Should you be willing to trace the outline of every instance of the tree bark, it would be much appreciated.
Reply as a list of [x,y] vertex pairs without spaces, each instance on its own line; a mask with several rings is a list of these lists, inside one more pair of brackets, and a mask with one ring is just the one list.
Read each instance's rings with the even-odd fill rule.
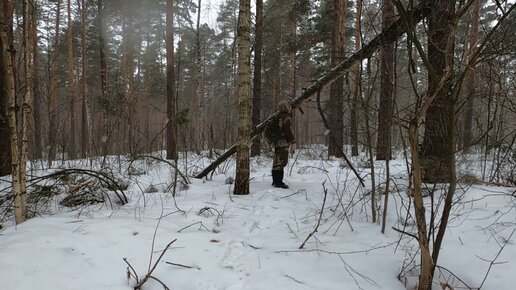
[[[344,79],[341,74],[330,86],[330,97],[328,103],[329,112],[330,136],[335,142],[329,142],[328,147],[329,155],[337,157],[342,157],[342,149],[336,148],[337,147],[343,148],[344,138],[344,131],[343,114],[344,106],[343,91]],[[346,9],[347,7],[346,0],[333,0],[333,15],[332,48],[331,58],[330,62],[332,67],[333,67],[344,58],[345,35]]]
[[418,239],[420,251],[420,272],[418,290],[431,290],[432,284],[432,275],[433,261],[430,252],[430,247],[427,232],[427,224],[425,214],[425,209],[422,192],[421,191],[422,177],[423,173],[420,164],[420,156],[418,150],[419,145],[418,138],[418,125],[419,123],[416,118],[409,126],[409,135],[411,151],[412,188],[411,188],[414,206],[416,220],[418,231]]
[[68,21],[67,36],[67,58],[68,80],[68,85],[70,108],[70,132],[69,149],[68,151],[70,159],[76,159],[77,155],[76,146],[76,124],[75,97],[76,91],[74,69],[73,46],[73,28],[72,15],[71,0],[67,0],[67,17]]
[[123,23],[122,27],[123,33],[123,88],[122,88],[125,98],[125,131],[126,136],[125,149],[126,152],[133,152],[134,146],[134,77],[134,48],[135,44],[134,37],[135,37],[133,12],[134,1],[124,0],[123,3]]
[[249,194],[250,161],[249,154],[251,119],[251,110],[250,83],[251,79],[250,70],[250,0],[240,0],[239,18],[239,22],[237,38],[238,42],[238,89],[239,97],[238,101],[239,123],[237,141],[237,155],[236,174],[234,192],[235,195],[244,195]]
[[90,146],[89,142],[90,138],[89,126],[88,105],[88,98],[87,75],[87,54],[86,47],[87,49],[86,38],[86,22],[87,8],[86,6],[87,0],[82,0],[81,21],[81,51],[82,67],[81,90],[81,134],[81,154],[83,158],[87,157],[89,152]]
[[[361,92],[361,62],[358,62],[353,68],[354,82],[353,93],[351,98],[350,107],[351,107],[350,114],[351,156],[358,156],[358,114],[357,115],[358,102],[360,98]],[[362,0],[358,0],[356,5],[356,10],[355,41],[355,51],[359,51],[361,46],[362,38],[361,18],[362,14]]]
[[34,7],[34,14],[33,18],[36,24],[32,25],[33,65],[32,73],[33,85],[33,111],[34,143],[32,155],[33,159],[41,159],[43,150],[42,147],[42,135],[41,112],[41,103],[42,95],[40,90],[39,61],[39,56],[38,35],[36,16],[37,15],[35,12],[37,7]]
[[166,5],[166,43],[167,63],[166,67],[167,81],[167,113],[166,136],[167,159],[177,159],[176,131],[176,101],[175,92],[174,61],[174,32],[173,25],[174,9],[173,0],[167,0]]
[[[31,117],[31,110],[33,94],[32,89],[32,43],[31,38],[32,34],[32,30],[31,26],[36,24],[32,21],[34,2],[33,0],[23,0],[23,42],[22,46],[25,86],[26,87],[22,107],[21,130],[21,135],[19,147],[20,152],[18,170],[19,168],[19,180],[20,184],[19,203],[17,205],[15,200],[15,214],[17,223],[23,222],[27,216],[27,188],[26,166],[28,158],[28,129]],[[16,207],[20,208],[16,211]]]
[[[262,65],[263,31],[262,27],[263,21],[263,0],[256,0],[256,16],[255,33],[254,56],[253,90],[253,94],[252,101],[253,99],[252,116],[252,126],[254,130],[259,125],[261,116],[261,103],[262,81]],[[261,135],[258,135],[252,139],[251,152],[251,156],[259,156],[261,149]]]
[[[398,19],[393,24],[383,31],[368,43],[349,57],[345,59],[330,70],[330,71],[316,79],[315,83],[303,90],[303,93],[293,100],[292,104],[293,108],[297,108],[301,103],[315,94],[332,81],[364,59],[371,56],[384,44],[389,42],[393,42],[403,35],[407,31],[403,19]],[[410,21],[415,24],[420,22],[424,18],[429,15],[430,11],[428,7],[428,0],[426,0],[414,8],[406,13],[411,17]],[[232,145],[228,150],[196,176],[196,178],[203,178],[210,172],[236,152],[236,145]],[[266,126],[278,113],[277,110],[255,128],[251,133],[251,138],[263,132]]]
[[61,0],[56,0],[56,15],[55,36],[54,47],[51,56],[50,85],[50,119],[48,139],[49,146],[48,159],[48,166],[51,167],[54,160],[55,160],[57,143],[59,115],[58,106],[58,78],[57,76],[59,67],[58,64],[58,59],[60,48],[60,24],[61,4]]
[[99,50],[100,70],[100,74],[101,88],[100,95],[101,103],[103,104],[101,108],[102,112],[102,119],[101,123],[102,129],[102,135],[101,140],[103,149],[102,150],[103,155],[108,154],[110,146],[109,116],[108,112],[110,104],[109,100],[107,98],[107,72],[106,49],[105,34],[106,30],[104,20],[104,0],[98,0],[97,3],[98,12],[99,40]]
[[8,112],[9,94],[12,93],[8,91],[7,87],[9,79],[7,78],[10,68],[8,67],[9,63],[4,62],[5,56],[10,56],[9,47],[9,43],[7,39],[7,30],[9,30],[9,23],[1,24],[5,21],[7,13],[9,14],[8,10],[5,5],[10,1],[3,0],[0,4],[0,9],[3,10],[5,14],[0,14],[0,33],[2,33],[0,40],[0,71],[2,72],[0,75],[0,176],[11,174],[11,148]]
[[[472,129],[473,121],[473,113],[475,94],[476,73],[474,68],[469,68],[468,66],[466,74],[465,86],[466,90],[466,104],[465,109],[463,133],[462,142],[462,148],[466,154],[470,152],[470,146],[472,145],[473,137]],[[476,0],[474,4],[473,9],[471,23],[470,35],[468,47],[468,53],[474,50],[477,44],[478,40],[479,25],[480,15],[480,0]]]
[[448,81],[439,91],[436,91],[439,81],[453,66],[453,30],[455,14],[455,1],[441,0],[434,0],[430,7],[432,7],[429,19],[428,42],[428,60],[431,67],[429,68],[428,91],[430,95],[436,93],[436,98],[429,107],[425,119],[425,132],[422,146],[421,147],[421,162],[424,171],[423,178],[424,182],[449,182],[450,172],[452,164],[450,164],[450,154],[454,154],[450,141],[453,129],[449,126],[450,122],[449,120],[454,113],[454,102],[451,81]]
[[[394,43],[391,42],[382,46],[380,50],[380,79],[380,104],[378,116],[377,154],[376,157],[377,160],[391,160],[391,133],[393,108],[394,88],[394,80],[395,50]],[[394,7],[393,0],[382,0],[382,26],[384,29],[394,22]]]
[[12,191],[14,198],[14,206],[15,220],[18,225],[25,220],[25,216],[23,212],[23,206],[20,175],[19,161],[18,132],[17,119],[16,115],[17,111],[15,84],[14,65],[12,56],[13,46],[12,38],[8,35],[12,30],[13,0],[3,0],[4,5],[0,12],[0,23],[0,41],[2,45],[3,70],[2,72],[4,80],[2,88],[7,96],[8,110],[7,112],[9,128],[11,172],[12,174]]

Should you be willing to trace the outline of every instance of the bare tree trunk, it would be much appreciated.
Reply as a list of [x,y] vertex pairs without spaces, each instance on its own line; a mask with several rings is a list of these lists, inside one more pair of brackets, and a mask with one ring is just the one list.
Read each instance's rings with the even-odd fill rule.
[[[289,38],[290,44],[290,63],[291,65],[290,70],[291,74],[290,81],[290,98],[295,98],[297,94],[297,72],[298,74],[297,65],[297,53],[298,49],[297,38],[297,12],[296,10],[297,2],[293,2],[291,5],[290,20],[290,34]],[[293,111],[292,126],[292,130],[295,136],[299,136],[298,128],[298,124],[296,116],[295,111]],[[299,143],[299,138],[297,142]]]
[[[386,43],[380,50],[381,57],[380,72],[381,81],[380,88],[380,104],[378,116],[377,154],[376,157],[377,160],[391,160],[391,133],[393,108],[394,86],[394,60],[395,54],[394,43]],[[382,24],[383,30],[394,22],[394,7],[393,0],[382,0]]]
[[98,11],[99,41],[100,74],[101,85],[100,98],[102,101],[103,106],[101,107],[102,113],[102,135],[101,139],[103,150],[102,148],[102,153],[104,156],[108,154],[110,146],[110,136],[111,134],[109,130],[109,116],[108,111],[110,106],[110,102],[107,95],[107,70],[106,53],[105,32],[106,30],[104,20],[104,5],[103,0],[98,0],[97,3]]
[[89,128],[88,104],[87,71],[86,36],[86,17],[87,13],[86,0],[82,0],[81,4],[82,8],[81,13],[81,55],[82,63],[81,96],[81,134],[82,132],[81,141],[81,154],[83,158],[87,157],[90,149],[89,144],[90,135]]
[[12,167],[11,166],[11,145],[10,140],[11,140],[9,119],[8,110],[9,98],[11,93],[7,89],[9,80],[8,78],[10,67],[9,68],[10,63],[4,61],[5,57],[10,57],[9,48],[11,42],[8,42],[7,31],[12,24],[6,23],[2,25],[3,21],[5,21],[9,13],[13,13],[5,6],[9,4],[9,1],[3,0],[0,4],[0,9],[5,11],[0,13],[6,13],[4,14],[0,14],[0,33],[2,33],[0,36],[0,83],[0,156],[0,176],[11,174]]
[[166,139],[167,159],[177,159],[176,132],[176,106],[174,68],[174,36],[173,21],[174,11],[173,0],[167,0],[166,5],[166,40],[167,62],[166,68],[167,74],[167,110]]
[[249,154],[251,119],[251,111],[250,82],[251,78],[250,71],[250,0],[240,0],[239,22],[237,38],[238,40],[238,83],[239,103],[238,101],[239,120],[237,150],[236,176],[235,181],[234,194],[239,195],[244,195],[249,194],[249,189],[250,161]]
[[0,39],[1,49],[2,67],[0,68],[2,73],[0,79],[2,83],[0,82],[2,98],[5,98],[7,107],[7,116],[8,130],[9,136],[2,136],[8,138],[9,142],[7,143],[10,156],[6,159],[10,161],[13,185],[12,190],[14,197],[14,212],[17,225],[26,219],[23,213],[22,190],[21,192],[18,147],[18,134],[16,120],[16,93],[14,85],[14,59],[11,53],[14,49],[13,44],[12,32],[13,22],[13,0],[3,0],[0,12],[0,23],[4,23],[0,27]]
[[[358,156],[358,115],[357,113],[358,103],[361,93],[361,64],[359,61],[353,68],[354,82],[352,98],[350,104],[351,108],[350,113],[350,121],[351,156]],[[355,51],[359,51],[361,46],[362,36],[361,22],[362,10],[362,0],[358,0],[356,5],[356,10],[355,41]]]
[[58,98],[58,80],[57,76],[59,67],[58,66],[58,58],[60,47],[60,24],[61,4],[61,0],[57,0],[56,5],[57,9],[56,14],[55,37],[54,47],[52,53],[51,60],[50,83],[50,114],[49,135],[48,140],[50,148],[48,154],[48,166],[51,167],[56,155],[57,139],[58,131],[59,113],[57,104]]
[[150,81],[151,77],[150,68],[150,52],[149,54],[150,41],[151,41],[149,32],[147,32],[147,43],[146,52],[147,56],[146,58],[145,81],[145,89],[144,112],[144,133],[146,141],[147,150],[151,151],[151,145],[149,142],[150,138],[150,125],[149,121],[150,109],[150,98],[151,88]]
[[[261,116],[261,103],[262,81],[262,59],[263,37],[263,0],[256,0],[256,16],[255,33],[254,56],[253,92],[252,123],[253,130],[260,122]],[[261,135],[258,135],[252,139],[251,156],[259,156],[261,149]]]
[[430,248],[427,233],[427,227],[423,197],[421,190],[422,176],[422,170],[418,149],[419,145],[418,138],[418,121],[414,121],[410,123],[409,132],[409,136],[411,148],[412,193],[417,225],[420,251],[420,273],[418,290],[430,290],[432,285],[432,274],[433,262],[430,253]]
[[31,67],[32,58],[30,50],[32,43],[30,39],[32,34],[31,23],[31,8],[33,3],[25,0],[22,7],[23,11],[23,38],[22,45],[24,77],[26,87],[22,107],[22,116],[19,124],[16,116],[17,112],[14,63],[12,55],[13,47],[12,29],[13,21],[13,1],[7,0],[3,0],[0,12],[0,43],[1,47],[0,56],[2,59],[0,68],[3,76],[1,85],[3,93],[7,98],[10,147],[10,155],[12,178],[12,190],[14,198],[14,211],[16,224],[23,223],[26,219],[27,211],[26,198],[27,200],[26,185],[26,162],[28,155],[28,125],[30,114],[31,98],[32,94]]
[[76,121],[75,100],[76,88],[74,70],[73,47],[73,26],[72,17],[71,0],[67,0],[67,16],[68,20],[67,41],[67,57],[68,79],[68,86],[70,106],[70,130],[69,151],[68,151],[70,159],[76,159],[77,155],[76,146]]
[[33,18],[35,23],[32,27],[33,57],[33,69],[32,73],[33,87],[33,110],[34,144],[33,148],[32,157],[36,159],[41,159],[43,150],[42,147],[42,135],[41,112],[41,101],[42,97],[40,89],[39,72],[39,54],[38,37],[38,33],[36,17],[36,7],[34,7],[34,14]]
[[[427,182],[449,182],[451,166],[449,156],[454,153],[448,140],[450,140],[453,128],[449,126],[450,122],[449,119],[453,114],[454,108],[451,82],[448,82],[444,87],[437,92],[437,96],[435,100],[428,109],[425,120],[425,131],[423,143],[421,147],[421,163],[424,169],[423,179]],[[428,55],[428,60],[431,66],[429,73],[428,88],[429,94],[434,94],[436,87],[442,76],[446,74],[446,69],[451,69],[453,61],[453,31],[455,12],[455,2],[446,0],[435,0],[432,4],[432,11],[429,18]]]
[[196,103],[192,104],[195,106],[197,114],[192,120],[196,125],[194,132],[198,132],[197,133],[195,138],[197,141],[195,145],[196,151],[205,150],[204,145],[205,139],[203,138],[204,132],[203,124],[204,114],[204,93],[202,87],[203,83],[202,74],[202,62],[200,26],[201,14],[201,7],[202,1],[198,0],[197,14],[196,33],[196,46],[195,48],[196,62],[195,95]]
[[16,110],[16,103],[15,80],[13,59],[11,53],[13,46],[12,39],[9,34],[13,24],[12,20],[13,4],[13,0],[4,0],[2,9],[0,9],[0,23],[4,23],[0,27],[0,42],[2,45],[2,61],[3,65],[2,69],[3,81],[2,85],[7,97],[8,107],[8,119],[9,129],[11,170],[12,176],[12,190],[14,198],[14,206],[15,220],[18,225],[25,220],[25,214],[23,211],[23,198],[21,188],[18,137]]
[[[26,165],[28,158],[28,129],[31,117],[31,108],[33,95],[32,88],[32,54],[31,50],[32,44],[31,38],[32,34],[32,30],[31,25],[35,25],[32,19],[33,13],[33,8],[36,3],[32,0],[23,0],[23,17],[24,21],[23,34],[23,38],[24,38],[22,47],[23,53],[23,58],[25,86],[26,87],[22,107],[21,130],[21,143],[18,145],[20,148],[19,167],[20,197],[19,205],[20,209],[19,212],[15,210],[15,215],[17,218],[17,224],[26,219],[27,213]],[[15,201],[15,208],[17,206]]]
[[[473,113],[475,90],[475,72],[474,68],[469,68],[468,66],[465,86],[466,84],[466,102],[464,120],[463,135],[462,142],[465,153],[469,153],[472,142],[473,136],[472,132],[473,118]],[[471,23],[470,36],[469,40],[468,51],[472,51],[476,47],[478,40],[479,25],[480,15],[480,0],[476,0],[474,4],[473,9]]]
[[[330,155],[337,157],[342,157],[342,148],[344,140],[343,130],[344,132],[343,113],[344,108],[343,89],[344,80],[343,76],[339,76],[330,86],[330,96],[328,104],[329,110],[330,138],[335,142],[329,142],[328,149]],[[342,60],[344,56],[346,11],[347,9],[346,0],[333,0],[334,22],[332,36],[332,41],[331,66],[334,67],[338,62]]]

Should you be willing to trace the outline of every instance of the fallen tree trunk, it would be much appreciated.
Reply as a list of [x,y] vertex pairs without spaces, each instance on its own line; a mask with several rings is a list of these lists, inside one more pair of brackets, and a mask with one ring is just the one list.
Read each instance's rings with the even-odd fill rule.
[[[293,108],[297,108],[301,103],[311,97],[346,71],[353,67],[357,63],[371,56],[380,49],[382,45],[390,43],[395,41],[405,33],[407,29],[403,19],[399,19],[383,31],[366,45],[316,80],[314,84],[305,89],[298,97],[293,100],[292,104]],[[424,18],[429,15],[430,11],[428,3],[432,1],[428,0],[423,0],[420,4],[411,10],[407,11],[407,15],[410,17],[413,24],[420,22]],[[228,158],[236,152],[236,144],[234,144],[223,154],[201,172],[194,177],[199,178],[207,177],[206,176]],[[254,129],[251,133],[251,138],[263,132],[266,126],[279,112],[276,111]]]

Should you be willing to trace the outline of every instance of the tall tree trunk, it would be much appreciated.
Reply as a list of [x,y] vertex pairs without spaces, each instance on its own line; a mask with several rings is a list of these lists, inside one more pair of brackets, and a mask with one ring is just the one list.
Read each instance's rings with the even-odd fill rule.
[[[426,182],[448,182],[452,164],[450,164],[450,154],[454,154],[452,147],[449,141],[453,130],[449,125],[452,114],[455,109],[452,93],[452,86],[449,80],[437,93],[436,98],[429,107],[425,119],[425,131],[423,143],[421,149],[421,161],[424,171],[423,180]],[[429,69],[428,90],[429,94],[435,94],[440,79],[453,67],[453,35],[452,30],[454,23],[455,1],[441,0],[435,0],[432,4],[431,14],[429,18],[428,55],[428,59],[431,66]]]
[[58,131],[59,113],[57,104],[58,98],[58,76],[57,78],[59,68],[58,63],[58,59],[60,47],[60,24],[61,4],[61,0],[56,0],[56,8],[57,6],[56,15],[55,36],[54,47],[51,56],[50,85],[50,117],[49,132],[48,140],[50,148],[48,154],[48,166],[51,167],[56,155],[57,139]]
[[81,154],[83,158],[88,157],[89,147],[89,121],[88,110],[87,103],[88,105],[87,70],[87,57],[86,50],[87,46],[86,41],[86,21],[87,9],[86,4],[87,0],[82,0],[81,21],[81,57],[82,61],[81,98],[81,134],[82,132],[81,141]]
[[[352,95],[350,104],[351,108],[350,113],[350,124],[351,156],[358,156],[358,115],[357,113],[358,103],[361,93],[361,62],[358,62],[353,68],[354,82]],[[356,9],[355,32],[355,51],[359,51],[361,46],[362,36],[361,22],[362,10],[362,0],[358,0],[356,5]]]
[[36,18],[37,13],[36,12],[37,7],[34,7],[34,15],[33,17],[35,24],[31,26],[32,30],[33,60],[32,78],[33,82],[33,111],[34,143],[32,155],[33,159],[41,159],[43,150],[42,147],[42,133],[41,114],[41,110],[42,106],[41,101],[42,97],[40,89],[39,62],[38,30],[36,23],[37,23]]
[[149,141],[150,139],[150,125],[149,121],[150,109],[150,99],[151,91],[150,78],[151,80],[150,65],[151,59],[149,51],[150,43],[151,40],[149,31],[147,31],[146,42],[147,40],[146,55],[145,81],[145,89],[144,112],[144,133],[146,141],[147,150],[151,151],[151,145]]
[[135,123],[135,141],[137,146],[141,146],[141,134],[142,130],[141,121],[141,110],[142,88],[142,69],[141,65],[142,49],[142,37],[141,33],[142,25],[140,20],[138,23],[138,42],[137,64],[136,70],[137,72],[136,79],[135,110],[135,117],[134,115]]
[[12,190],[14,197],[15,218],[17,223],[23,222],[25,218],[22,212],[22,198],[21,193],[18,156],[19,158],[18,145],[18,137],[16,111],[16,99],[14,69],[13,59],[11,53],[13,49],[13,44],[12,39],[9,35],[13,25],[12,17],[13,9],[13,0],[3,0],[2,6],[0,10],[0,37],[2,64],[2,78],[1,89],[7,101],[7,111],[9,139],[8,147],[10,155],[8,159],[10,162],[13,183]]
[[176,133],[176,101],[175,94],[174,61],[174,30],[173,25],[174,11],[173,0],[167,0],[166,5],[166,43],[167,63],[166,67],[167,81],[167,108],[166,139],[167,159],[177,159]]
[[[394,43],[385,43],[380,50],[380,79],[380,104],[378,116],[377,152],[376,159],[379,160],[391,160],[391,133],[393,108],[394,88],[394,63],[395,53]],[[390,26],[395,20],[393,0],[382,0],[382,28],[384,29]]]
[[26,88],[22,108],[22,117],[20,123],[18,123],[15,84],[14,60],[11,54],[14,50],[12,34],[13,18],[13,6],[14,2],[10,0],[3,0],[0,9],[0,49],[1,65],[0,67],[2,76],[0,86],[2,93],[0,97],[7,97],[7,102],[8,110],[7,114],[9,130],[10,155],[12,179],[12,191],[14,198],[14,209],[15,221],[18,224],[26,220],[26,163],[28,147],[27,128],[30,113],[31,91],[32,87],[31,78],[31,60],[30,47],[33,43],[29,40],[32,33],[30,28],[29,3],[25,0],[23,3],[23,39],[22,44],[24,76]]
[[23,3],[23,46],[22,44],[25,87],[26,87],[22,106],[21,129],[21,135],[19,147],[19,163],[18,167],[19,171],[20,193],[20,199],[19,204],[15,204],[15,209],[18,205],[20,210],[15,210],[16,222],[24,221],[26,219],[27,211],[26,166],[28,158],[28,132],[31,116],[31,110],[33,94],[32,89],[32,50],[31,52],[32,43],[31,38],[32,34],[32,30],[31,26],[36,24],[32,21],[33,12],[33,8],[36,3],[32,0],[24,0]]
[[[465,153],[469,153],[473,137],[472,129],[473,121],[473,114],[475,90],[476,74],[474,68],[467,67],[465,85],[466,93],[466,102],[464,120],[463,135],[462,139],[463,143],[462,149],[463,148]],[[477,45],[479,28],[480,12],[480,0],[476,0],[473,7],[469,43],[468,48],[468,52],[473,51]]]
[[197,11],[196,36],[196,42],[195,53],[196,57],[195,64],[196,69],[195,86],[195,98],[196,102],[194,103],[196,114],[192,120],[195,124],[194,131],[198,133],[193,135],[195,135],[194,141],[196,141],[194,147],[197,151],[204,150],[204,137],[203,139],[204,131],[203,125],[204,113],[204,93],[202,87],[203,83],[202,74],[202,64],[201,41],[200,25],[201,15],[201,7],[202,1],[198,0]]
[[[254,130],[260,122],[261,116],[261,103],[262,81],[262,59],[263,37],[263,0],[256,0],[256,14],[255,33],[254,56],[253,93],[252,101],[253,99],[252,116],[252,126]],[[258,135],[252,139],[251,156],[259,156],[261,149],[261,135]]]
[[[291,65],[290,70],[291,74],[290,81],[291,79],[290,86],[290,96],[293,100],[297,95],[297,35],[297,19],[296,2],[291,4],[290,21],[290,38],[289,40],[290,44],[289,46],[291,50],[289,55]],[[293,115],[292,124],[293,128],[294,136],[299,136],[297,123],[295,111],[293,111]]]
[[238,103],[239,119],[237,147],[237,153],[236,176],[235,181],[234,194],[239,195],[249,194],[249,189],[250,161],[249,154],[251,119],[251,111],[250,82],[251,78],[250,71],[250,0],[240,0],[239,18],[239,22],[237,38],[238,42],[238,85],[239,101]]
[[108,100],[107,91],[107,70],[106,51],[105,34],[106,30],[104,20],[104,5],[103,0],[98,0],[97,5],[98,10],[99,42],[100,73],[101,89],[100,94],[100,98],[102,101],[103,106],[101,107],[102,113],[102,119],[101,123],[102,129],[102,135],[101,139],[102,145],[102,153],[104,156],[107,155],[110,149],[110,143],[109,118],[108,112],[110,104],[110,100]]
[[73,28],[72,15],[71,0],[67,0],[67,16],[68,20],[67,41],[67,58],[68,80],[68,86],[70,106],[70,130],[69,151],[68,151],[70,159],[76,159],[77,155],[76,146],[76,122],[75,99],[76,91],[74,70],[73,45]]
[[127,152],[132,152],[134,148],[134,105],[134,44],[135,46],[134,37],[134,19],[133,17],[134,11],[132,11],[134,5],[133,1],[124,0],[123,5],[123,12],[124,10],[122,30],[123,28],[123,89],[125,97],[125,118],[126,130],[125,130],[127,138],[126,140]]
[[[344,140],[343,129],[343,111],[344,107],[343,94],[344,77],[341,75],[330,85],[330,96],[328,104],[329,110],[330,135],[329,140],[333,140],[329,142],[329,155],[337,157],[342,157],[342,148]],[[333,67],[342,60],[344,56],[345,36],[346,8],[346,0],[333,0],[333,8],[334,14],[333,23],[332,40],[331,67]]]
[[9,100],[11,92],[7,89],[10,80],[8,77],[11,69],[9,66],[11,62],[5,62],[4,59],[10,56],[9,50],[10,43],[7,36],[9,30],[12,23],[5,22],[11,10],[7,9],[7,5],[12,5],[12,1],[2,0],[0,3],[0,9],[4,11],[0,13],[0,33],[2,33],[0,36],[0,93],[0,176],[11,174],[11,150],[8,111]]

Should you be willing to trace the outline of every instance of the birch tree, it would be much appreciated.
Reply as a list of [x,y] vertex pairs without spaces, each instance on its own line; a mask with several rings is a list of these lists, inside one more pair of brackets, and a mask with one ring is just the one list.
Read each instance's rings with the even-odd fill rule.
[[239,21],[237,37],[238,45],[238,88],[239,98],[238,102],[239,122],[237,141],[237,161],[234,194],[239,195],[244,195],[249,194],[250,157],[249,156],[251,120],[251,108],[250,85],[251,78],[250,71],[250,0],[240,0],[239,13]]
[[31,51],[32,43],[31,39],[32,33],[31,25],[34,25],[32,19],[32,11],[35,4],[34,0],[24,0],[22,4],[23,22],[22,59],[25,87],[21,109],[21,118],[17,118],[18,106],[16,102],[15,79],[15,74],[13,58],[11,52],[13,49],[13,43],[10,34],[12,31],[13,1],[9,0],[4,0],[2,9],[0,9],[0,21],[1,67],[3,76],[1,85],[7,98],[8,104],[8,118],[10,137],[10,152],[12,179],[12,190],[14,198],[14,210],[15,220],[17,224],[24,222],[27,216],[26,164],[28,157],[28,127],[31,113],[32,95],[32,55]]

